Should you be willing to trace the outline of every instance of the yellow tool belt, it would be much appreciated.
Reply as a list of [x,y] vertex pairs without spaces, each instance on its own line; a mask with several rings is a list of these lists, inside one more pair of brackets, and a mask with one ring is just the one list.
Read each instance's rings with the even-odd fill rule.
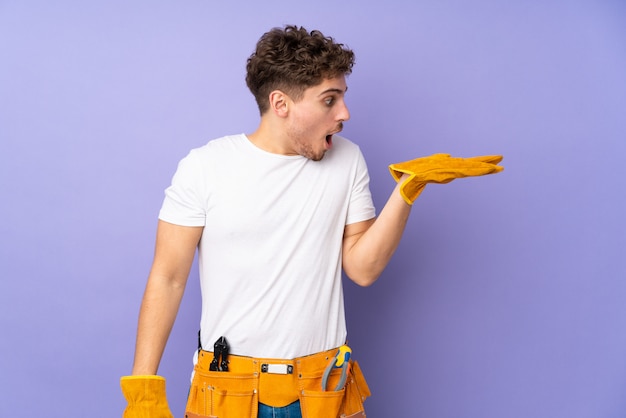
[[334,361],[337,349],[332,350],[290,360],[253,358],[233,355],[228,356],[228,371],[210,371],[209,367],[214,353],[201,350],[195,367],[186,410],[185,418],[257,418],[258,402],[275,407],[281,407],[300,400],[303,418],[365,417],[363,406],[364,401],[371,393],[357,362],[350,359],[349,374],[344,388],[334,391],[340,379],[341,369],[333,369],[328,379],[327,390],[323,390],[322,385],[323,374],[327,366]]

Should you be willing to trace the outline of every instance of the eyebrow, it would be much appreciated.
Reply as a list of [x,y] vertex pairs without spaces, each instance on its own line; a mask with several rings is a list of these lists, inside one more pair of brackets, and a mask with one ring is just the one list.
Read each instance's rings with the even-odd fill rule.
[[347,92],[348,88],[347,85],[345,90],[342,90],[338,88],[330,88],[322,92],[318,95],[318,97],[330,93],[344,94]]

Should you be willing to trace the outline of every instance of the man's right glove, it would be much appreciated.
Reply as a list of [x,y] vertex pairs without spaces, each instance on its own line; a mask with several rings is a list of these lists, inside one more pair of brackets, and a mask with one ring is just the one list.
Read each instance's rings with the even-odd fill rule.
[[125,376],[120,379],[121,388],[128,404],[123,414],[123,418],[174,418],[169,408],[166,396],[165,379],[164,377],[153,375],[146,375],[144,376]]
[[447,154],[436,154],[390,165],[389,169],[397,183],[405,173],[410,175],[400,186],[401,195],[408,204],[412,205],[424,188],[427,183],[447,183],[457,178],[486,175],[502,171],[504,167],[496,165],[504,158],[499,155],[482,156],[466,158],[455,158]]

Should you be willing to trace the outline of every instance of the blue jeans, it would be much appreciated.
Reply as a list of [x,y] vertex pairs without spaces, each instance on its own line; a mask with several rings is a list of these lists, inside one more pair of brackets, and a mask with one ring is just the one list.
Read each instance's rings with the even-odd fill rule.
[[258,418],[301,418],[300,402],[298,401],[284,407],[277,408],[269,406],[259,403]]

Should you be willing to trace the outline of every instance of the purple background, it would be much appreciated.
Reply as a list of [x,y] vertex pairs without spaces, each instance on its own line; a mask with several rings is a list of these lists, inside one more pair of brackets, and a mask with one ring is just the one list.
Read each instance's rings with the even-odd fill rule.
[[[394,184],[386,166],[390,163],[442,151],[459,156],[503,153],[506,170],[501,174],[428,187],[415,207],[402,243],[386,272],[373,287],[363,289],[346,282],[349,339],[375,394],[367,403],[370,417],[486,418],[621,417],[626,416],[626,249],[624,188],[626,139],[626,3],[617,0],[477,1],[432,0],[375,2],[358,0],[302,2],[134,1],[3,1],[0,9],[0,416],[120,416],[124,406],[118,377],[130,373],[138,309],[153,251],[156,216],[177,162],[191,149],[221,135],[252,131],[258,122],[257,111],[243,80],[245,61],[259,36],[269,28],[292,22],[321,30],[355,49],[358,63],[349,81],[348,103],[353,114],[344,134],[361,145],[371,171],[373,197],[380,210]],[[182,416],[199,318],[198,282],[194,272],[159,372],[167,377],[170,404],[176,416]]]

